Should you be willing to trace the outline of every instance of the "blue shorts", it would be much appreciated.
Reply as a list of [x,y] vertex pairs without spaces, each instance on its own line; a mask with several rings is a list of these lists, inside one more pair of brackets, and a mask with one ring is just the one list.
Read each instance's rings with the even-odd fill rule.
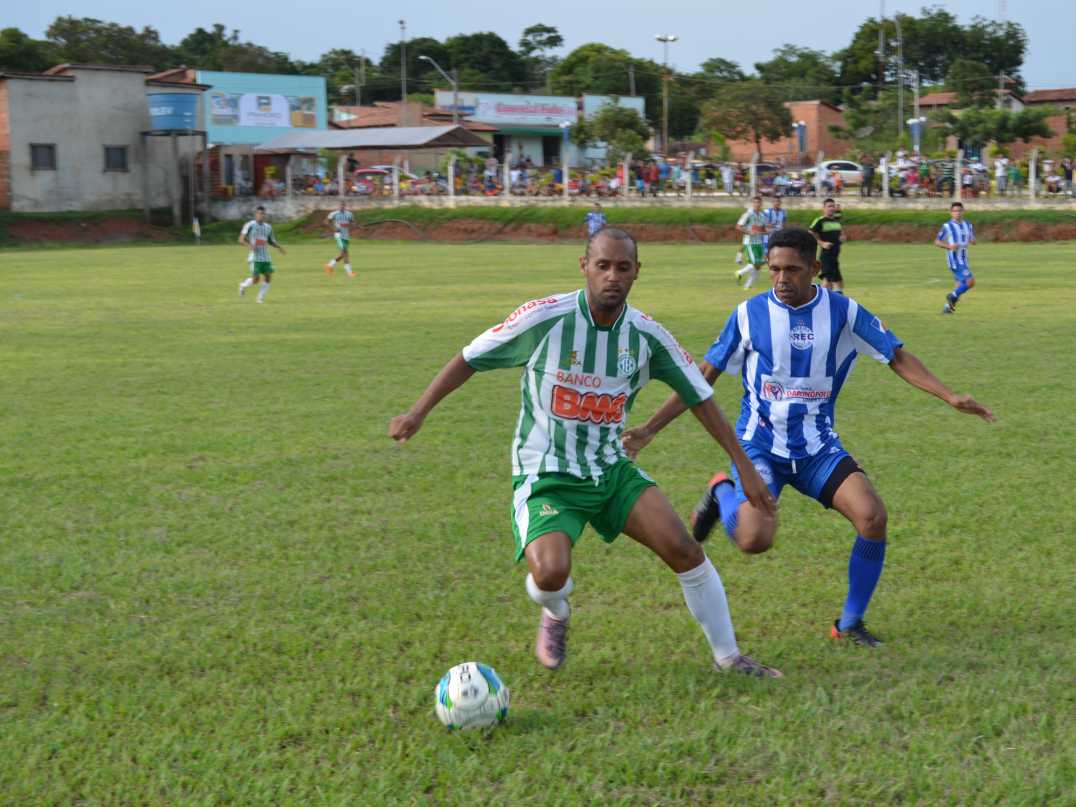
[[966,282],[973,279],[974,277],[968,265],[966,264],[959,264],[955,267],[951,266],[949,268],[957,282]]
[[[839,486],[850,474],[861,471],[860,467],[837,440],[833,440],[815,455],[803,459],[791,460],[776,456],[749,443],[740,443],[776,500],[787,483],[803,494],[814,499],[827,508],[831,508],[833,496]],[[733,465],[732,476],[736,488],[737,506],[747,500],[737,470]]]

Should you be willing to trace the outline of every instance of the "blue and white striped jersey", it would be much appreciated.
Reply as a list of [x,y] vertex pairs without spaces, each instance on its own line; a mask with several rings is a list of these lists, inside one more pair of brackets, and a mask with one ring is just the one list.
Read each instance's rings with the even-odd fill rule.
[[744,394],[736,431],[741,440],[783,459],[802,459],[819,453],[837,436],[834,430],[836,399],[853,366],[857,353],[863,352],[886,364],[903,343],[874,315],[848,297],[816,286],[815,299],[795,309],[784,304],[770,291],[742,302],[730,317],[721,334],[705,355],[706,362],[725,373],[741,372]]
[[592,235],[606,225],[606,218],[604,212],[588,211],[585,217],[586,224],[588,228],[588,236]]
[[951,220],[943,224],[936,239],[952,244],[958,245],[959,249],[947,251],[947,255],[949,268],[953,269],[968,266],[967,251],[967,246],[975,238],[973,226],[968,220],[959,221]]
[[[772,207],[764,211],[764,218],[768,227],[775,232],[785,227],[787,218],[787,212],[784,208],[779,209]],[[767,233],[763,240],[764,245],[768,246],[769,233]]]

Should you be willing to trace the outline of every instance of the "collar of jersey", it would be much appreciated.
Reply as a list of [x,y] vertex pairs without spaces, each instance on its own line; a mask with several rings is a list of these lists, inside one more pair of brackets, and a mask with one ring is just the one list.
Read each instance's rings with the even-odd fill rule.
[[811,308],[818,304],[822,297],[823,291],[821,287],[816,284],[811,284],[815,290],[814,298],[798,307],[790,306],[782,302],[776,295],[773,289],[770,290],[769,295],[771,301],[782,308],[791,311],[797,311],[806,310]]
[[585,289],[580,289],[578,296],[578,305],[583,315],[591,327],[601,331],[610,331],[618,329],[626,314],[628,306],[625,301],[621,313],[611,326],[603,326],[596,324],[590,311]]

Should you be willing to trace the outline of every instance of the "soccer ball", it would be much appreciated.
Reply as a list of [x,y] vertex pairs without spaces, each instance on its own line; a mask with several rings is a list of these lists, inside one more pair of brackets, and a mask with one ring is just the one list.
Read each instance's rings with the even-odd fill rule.
[[493,668],[478,662],[465,662],[451,668],[441,679],[435,689],[435,712],[442,723],[450,729],[466,729],[486,727],[503,722],[507,717],[509,705],[509,691]]

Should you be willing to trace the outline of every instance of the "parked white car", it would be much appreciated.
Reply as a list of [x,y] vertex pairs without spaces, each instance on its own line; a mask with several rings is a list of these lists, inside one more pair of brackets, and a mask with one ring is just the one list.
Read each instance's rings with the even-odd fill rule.
[[[862,167],[857,163],[847,160],[827,160],[822,162],[822,166],[829,172],[840,172],[844,185],[858,185],[862,183]],[[803,172],[808,181],[813,183],[815,171],[814,166],[807,169]]]

